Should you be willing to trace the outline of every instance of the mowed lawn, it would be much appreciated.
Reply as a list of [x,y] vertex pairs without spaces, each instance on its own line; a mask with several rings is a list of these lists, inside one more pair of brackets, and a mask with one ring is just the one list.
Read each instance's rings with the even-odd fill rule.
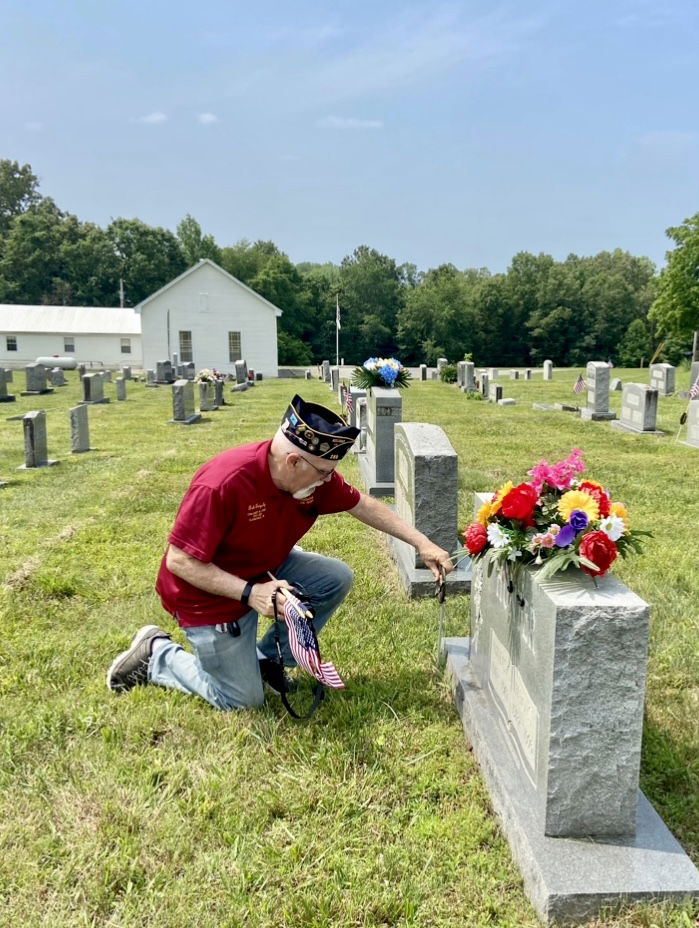
[[[329,388],[317,381],[265,381],[243,394],[225,394],[231,404],[189,428],[170,424],[171,390],[129,383],[126,403],[116,403],[114,385],[105,388],[111,404],[89,408],[93,452],[71,456],[68,410],[79,398],[77,373],[69,372],[67,388],[0,406],[0,528],[0,926],[156,926],[162,928],[325,926],[532,926],[537,924],[452,705],[449,689],[434,662],[438,615],[435,601],[407,601],[400,589],[382,536],[345,515],[322,518],[303,544],[346,560],[356,572],[354,590],[322,636],[323,655],[334,661],[348,688],[330,695],[311,722],[298,725],[272,696],[262,710],[224,714],[191,697],[150,686],[117,697],[105,688],[105,670],[140,625],[157,622],[184,640],[160,607],[152,586],[169,527],[192,474],[201,462],[229,445],[270,437],[295,390],[309,400],[336,405]],[[584,449],[589,473],[628,505],[633,526],[654,532],[641,557],[617,564],[616,575],[653,606],[641,786],[696,863],[699,859],[699,576],[696,529],[699,524],[699,452],[674,441],[685,401],[661,397],[658,423],[665,437],[635,437],[563,412],[536,412],[531,402],[579,402],[571,390],[578,371],[556,371],[553,383],[501,381],[518,406],[498,408],[437,382],[415,383],[404,392],[403,419],[443,426],[460,458],[460,523],[470,519],[473,490],[490,491],[507,479],[520,480],[538,459],[559,460],[575,446]],[[38,407],[47,410],[49,456],[60,461],[55,467],[18,472],[23,459],[22,423],[4,419]],[[603,919],[602,925],[689,928],[699,916],[698,906],[642,906]],[[468,597],[453,597],[447,602],[448,634],[468,634]],[[647,371],[613,371],[623,379],[647,383]],[[350,481],[359,481],[352,455],[340,468]],[[24,374],[16,371],[10,393],[23,389]],[[677,388],[688,389],[689,374],[683,372]]]

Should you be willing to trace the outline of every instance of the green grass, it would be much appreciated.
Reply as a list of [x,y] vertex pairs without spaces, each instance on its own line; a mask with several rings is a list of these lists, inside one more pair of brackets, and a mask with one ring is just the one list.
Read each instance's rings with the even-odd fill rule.
[[[175,631],[153,592],[154,575],[178,504],[196,466],[222,448],[270,436],[296,387],[309,399],[332,405],[330,390],[319,382],[265,381],[243,395],[226,393],[232,404],[190,428],[170,425],[170,391],[129,383],[127,402],[90,408],[92,453],[70,456],[68,410],[79,398],[75,373],[66,389],[0,406],[0,508],[0,619],[0,924],[11,926],[96,926],[186,928],[193,926],[412,926],[534,926],[536,922],[441,675],[433,664],[438,609],[433,601],[407,601],[399,588],[382,536],[345,515],[320,519],[305,546],[342,556],[356,570],[354,590],[323,635],[324,651],[348,682],[347,691],[331,695],[310,723],[294,724],[274,698],[262,710],[221,714],[194,698],[148,686],[117,697],[104,688],[105,669],[139,626],[152,621]],[[502,381],[519,405],[508,409],[468,400],[453,387],[435,382],[415,383],[404,394],[404,420],[433,422],[444,427],[460,457],[460,516],[464,523],[472,512],[471,493],[520,477],[542,456],[555,461],[577,445],[585,450],[589,473],[628,504],[634,526],[655,532],[642,556],[617,565],[616,575],[653,605],[641,786],[696,862],[699,858],[699,661],[696,653],[699,586],[696,553],[698,451],[674,442],[683,401],[660,399],[662,438],[630,436],[568,414],[533,412],[531,402],[570,402],[576,371],[558,372],[552,383]],[[3,420],[33,408],[46,408],[52,468],[17,472],[23,460],[22,424]],[[699,914],[697,907],[641,906],[602,920],[604,925],[689,928]],[[447,604],[450,635],[468,631],[468,597],[452,597]],[[349,480],[359,480],[352,456],[341,467]],[[647,372],[614,371],[624,379],[647,380]]]

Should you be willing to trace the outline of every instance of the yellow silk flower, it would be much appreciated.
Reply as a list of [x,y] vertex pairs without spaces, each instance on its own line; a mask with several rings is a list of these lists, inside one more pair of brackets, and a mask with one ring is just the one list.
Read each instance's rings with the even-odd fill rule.
[[476,521],[485,527],[487,525],[489,518],[491,514],[491,503],[492,502],[488,501],[483,503],[479,509],[477,514]]
[[599,517],[599,508],[595,499],[584,491],[570,490],[564,494],[559,501],[558,506],[558,510],[563,519],[567,522],[573,510],[578,510],[585,513],[590,521],[596,521]]
[[628,512],[624,504],[620,502],[612,502],[610,508],[610,513],[622,519],[624,523],[625,529],[627,532],[630,526]]
[[508,481],[498,490],[493,500],[490,504],[490,515],[491,517],[497,514],[500,510],[503,498],[513,489],[514,485],[512,481]]

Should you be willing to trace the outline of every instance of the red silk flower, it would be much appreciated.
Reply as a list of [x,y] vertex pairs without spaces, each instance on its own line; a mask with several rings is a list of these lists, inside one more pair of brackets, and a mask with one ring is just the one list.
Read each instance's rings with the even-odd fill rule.
[[487,532],[484,526],[477,522],[473,522],[465,531],[464,540],[465,546],[471,555],[476,555],[484,548],[487,542]]
[[610,499],[600,486],[585,481],[580,484],[577,489],[586,493],[595,499],[598,504],[600,518],[606,518],[610,513]]
[[616,544],[602,531],[591,531],[584,535],[580,543],[579,553],[598,567],[597,572],[581,564],[580,569],[594,577],[600,577],[604,575],[616,558],[618,553]]
[[523,521],[529,521],[532,516],[538,500],[538,493],[532,486],[526,483],[522,483],[508,492],[503,499],[500,512],[505,518]]

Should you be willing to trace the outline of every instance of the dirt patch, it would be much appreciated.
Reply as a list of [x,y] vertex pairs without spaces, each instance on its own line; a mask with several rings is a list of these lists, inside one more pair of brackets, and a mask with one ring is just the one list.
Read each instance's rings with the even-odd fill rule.
[[26,587],[31,576],[37,570],[41,563],[39,559],[35,557],[30,557],[23,565],[6,578],[4,586],[11,591],[18,591]]

